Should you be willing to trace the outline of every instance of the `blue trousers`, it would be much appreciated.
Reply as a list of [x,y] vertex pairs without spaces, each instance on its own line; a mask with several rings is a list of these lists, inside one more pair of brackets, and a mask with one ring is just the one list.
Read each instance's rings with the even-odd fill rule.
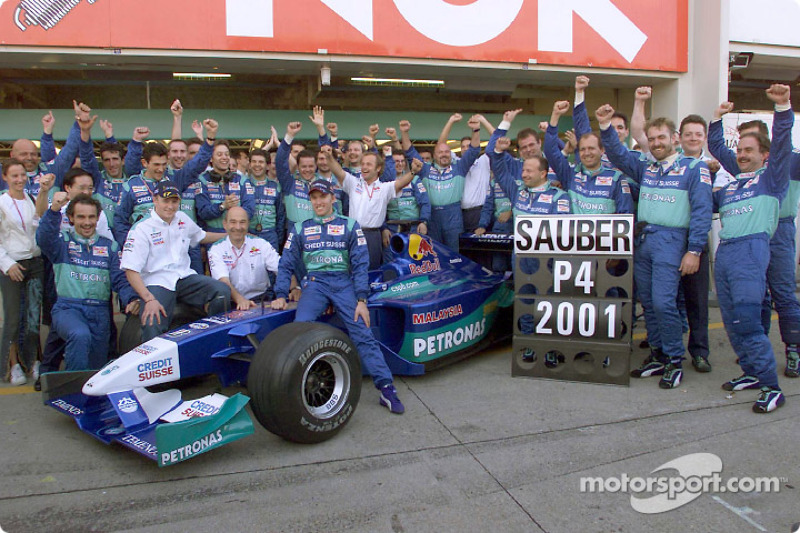
[[96,370],[101,368],[108,360],[108,350],[110,335],[110,325],[112,318],[110,314],[108,302],[86,303],[59,298],[53,308],[52,313],[52,323],[53,329],[61,339],[66,340],[66,348],[64,354],[66,371]]
[[202,248],[198,244],[198,246],[189,248],[190,266],[195,272],[202,275],[205,271],[202,256]]
[[639,237],[634,257],[634,276],[638,294],[645,316],[648,342],[652,348],[660,348],[673,364],[680,364],[684,354],[682,323],[677,304],[677,296],[681,278],[679,270],[681,261],[687,249],[687,230],[664,228],[653,228],[649,225]]
[[775,357],[771,344],[761,321],[761,306],[767,283],[767,272],[770,261],[770,247],[767,237],[763,235],[723,241],[718,248],[716,259],[715,280],[722,318],[732,346],[739,359],[739,363],[744,373],[758,378],[763,386],[778,387]]
[[[767,272],[767,282],[771,299],[778,314],[779,327],[782,340],[784,344],[800,344],[800,304],[795,295],[795,227],[794,220],[790,218],[780,219],[775,233],[770,241],[770,260]],[[762,316],[766,332],[769,333],[771,318],[771,308],[769,296],[765,300]]]
[[302,294],[296,310],[295,322],[314,322],[326,309],[329,305],[333,305],[338,317],[344,324],[350,337],[355,344],[364,370],[372,377],[377,389],[393,382],[393,377],[386,363],[378,343],[371,331],[362,320],[354,321],[357,300],[352,281],[348,273],[323,273],[319,274],[310,274],[303,287]]
[[229,287],[223,283],[203,275],[191,275],[178,281],[174,292],[159,286],[147,286],[148,289],[164,308],[167,314],[166,318],[161,315],[160,322],[153,320],[153,325],[147,324],[142,326],[142,343],[168,331],[177,300],[192,306],[201,307],[208,303],[208,312],[209,316],[224,312],[230,308],[231,293]]
[[454,203],[446,206],[432,206],[429,232],[429,236],[438,242],[442,243],[455,252],[459,252],[459,237],[463,230],[463,224],[462,213],[460,203]]

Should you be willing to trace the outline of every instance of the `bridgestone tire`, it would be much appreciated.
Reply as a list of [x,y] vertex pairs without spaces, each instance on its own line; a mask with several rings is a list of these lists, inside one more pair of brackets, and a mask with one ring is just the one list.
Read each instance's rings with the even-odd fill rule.
[[331,438],[347,424],[354,414],[360,397],[362,377],[359,357],[355,347],[347,335],[340,330],[321,323],[298,322],[284,325],[271,332],[261,343],[250,365],[247,382],[253,412],[256,418],[265,429],[287,440],[300,443],[318,443]]

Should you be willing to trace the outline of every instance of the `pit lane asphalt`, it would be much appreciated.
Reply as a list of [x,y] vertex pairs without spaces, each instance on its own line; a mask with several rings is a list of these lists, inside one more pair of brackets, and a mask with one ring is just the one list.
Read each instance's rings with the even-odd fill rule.
[[[770,337],[779,356],[780,381],[787,398],[786,406],[766,416],[751,412],[756,390],[729,394],[719,389],[722,382],[741,374],[720,322],[719,309],[711,309],[712,373],[699,375],[687,363],[683,382],[677,390],[660,390],[656,378],[631,381],[630,388],[510,377],[510,345],[501,346],[422,377],[398,378],[396,384],[407,413],[397,417],[378,405],[378,392],[365,380],[360,403],[352,421],[334,440],[310,446],[287,443],[256,426],[255,435],[165,469],[122,447],[106,446],[78,430],[71,419],[43,405],[31,388],[0,386],[0,526],[5,532],[80,531],[361,531],[378,532],[457,531],[539,532],[748,531],[789,532],[800,519],[800,464],[798,460],[800,381],[783,378],[783,351],[775,319]],[[778,493],[707,493],[673,511],[643,515],[632,509],[629,493],[581,493],[581,477],[645,477],[665,462],[693,453],[712,453],[722,458],[722,477],[780,477]],[[636,367],[647,352],[635,348],[630,363]],[[194,392],[197,396],[215,387],[212,380]]]

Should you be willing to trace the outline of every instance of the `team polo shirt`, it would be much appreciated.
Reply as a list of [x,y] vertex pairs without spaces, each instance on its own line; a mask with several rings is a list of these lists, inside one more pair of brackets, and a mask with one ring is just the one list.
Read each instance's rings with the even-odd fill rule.
[[386,219],[387,206],[396,196],[395,181],[383,182],[377,179],[368,185],[362,177],[357,178],[345,171],[345,177],[341,188],[348,194],[350,199],[349,216],[357,221],[362,229],[380,228]]
[[216,242],[209,250],[208,256],[212,278],[219,280],[227,277],[235,289],[247,299],[255,298],[263,294],[270,284],[267,272],[271,271],[277,273],[280,256],[266,240],[260,238],[247,235],[242,247],[238,249],[232,244],[229,237]]
[[178,280],[197,273],[190,268],[189,247],[199,245],[206,233],[183,212],[177,211],[170,224],[160,218],[153,209],[150,214],[135,224],[130,231],[124,245],[120,267],[124,270],[131,270],[139,273],[147,286],[156,285],[174,292]]

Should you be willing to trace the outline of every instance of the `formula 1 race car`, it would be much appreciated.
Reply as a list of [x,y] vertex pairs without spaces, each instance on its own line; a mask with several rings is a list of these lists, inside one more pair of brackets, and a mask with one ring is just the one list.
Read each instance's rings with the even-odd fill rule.
[[[294,323],[294,308],[276,312],[263,304],[258,308],[201,318],[139,345],[96,372],[57,372],[42,375],[45,404],[73,417],[81,429],[105,443],[118,443],[157,461],[160,467],[182,461],[253,432],[252,422],[244,408],[249,399],[256,419],[268,430],[288,440],[311,444],[331,438],[346,425],[354,413],[361,393],[361,368],[357,352],[336,316],[322,317],[326,322]],[[416,375],[479,351],[493,340],[493,326],[501,309],[510,307],[514,296],[509,281],[422,235],[397,233],[389,242],[394,259],[370,274],[371,292],[368,302],[372,330],[394,375]],[[223,386],[243,384],[252,398],[239,394],[229,398],[219,394],[183,401],[181,391],[164,385],[207,374],[215,374]]]

